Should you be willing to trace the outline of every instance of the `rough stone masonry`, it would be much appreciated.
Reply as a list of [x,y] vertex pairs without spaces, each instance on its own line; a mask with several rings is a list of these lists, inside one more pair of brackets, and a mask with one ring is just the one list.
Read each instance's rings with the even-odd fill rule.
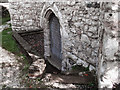
[[98,77],[99,88],[112,88],[115,83],[120,83],[118,70],[119,71],[120,70],[118,66],[119,66],[119,44],[120,46],[119,36],[118,31],[119,33],[119,27],[118,27],[120,20],[119,22],[118,16],[120,11],[119,9],[120,3],[118,1],[104,2],[98,1],[100,2],[94,2],[86,0],[78,1],[80,0],[66,0],[59,2],[52,0],[47,1],[49,2],[42,2],[38,0],[35,1],[31,0],[27,1],[23,0],[9,0],[10,4],[10,11],[12,23],[12,29],[15,31],[26,30],[26,31],[38,29],[43,28],[44,32],[44,56],[45,58],[50,57],[50,39],[49,34],[50,36],[49,27],[49,18],[51,13],[54,13],[57,18],[59,19],[60,27],[61,40],[62,50],[61,49],[62,57],[62,67],[60,68],[62,71],[66,71],[70,70],[72,66],[77,65],[83,65],[84,67],[88,67],[90,71],[95,70]]

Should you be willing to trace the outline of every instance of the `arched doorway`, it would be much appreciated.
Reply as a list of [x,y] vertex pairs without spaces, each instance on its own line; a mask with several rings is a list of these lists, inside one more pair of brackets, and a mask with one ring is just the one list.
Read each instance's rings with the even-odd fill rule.
[[59,20],[55,15],[54,13],[51,13],[49,19],[49,23],[50,37],[50,57],[51,55],[50,59],[50,63],[51,61],[53,65],[58,67],[61,68],[62,57],[61,48],[62,50],[61,41],[60,26]]
[[[64,24],[64,18],[63,20],[62,15],[60,11],[59,12],[56,5],[53,6],[55,7],[52,6],[43,8],[42,12],[41,13],[41,17],[40,24],[41,26],[44,30],[44,57],[46,60],[47,61],[55,67],[60,70],[62,70],[63,62],[65,58],[64,57],[64,41],[65,39],[63,38],[67,37],[67,34],[64,27],[63,22]],[[53,45],[54,43],[54,47]]]

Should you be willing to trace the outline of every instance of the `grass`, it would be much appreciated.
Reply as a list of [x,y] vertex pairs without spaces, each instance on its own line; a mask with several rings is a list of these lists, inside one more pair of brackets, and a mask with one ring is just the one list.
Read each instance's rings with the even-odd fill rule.
[[[3,48],[13,53],[18,55],[19,53],[20,55],[20,52],[17,46],[15,41],[12,37],[12,28],[10,27],[11,28],[7,28],[1,32],[0,31],[0,36],[1,34],[2,38],[0,38],[1,43],[2,41],[2,48]],[[4,17],[0,17],[1,22],[2,20],[2,25],[6,24],[6,22],[10,21],[10,15],[9,14]],[[10,26],[11,26],[11,25],[10,24]]]
[[2,47],[7,50],[15,54],[19,55],[20,53],[20,52],[15,41],[12,37],[12,29],[10,28],[8,28],[4,30],[0,33],[2,36]]

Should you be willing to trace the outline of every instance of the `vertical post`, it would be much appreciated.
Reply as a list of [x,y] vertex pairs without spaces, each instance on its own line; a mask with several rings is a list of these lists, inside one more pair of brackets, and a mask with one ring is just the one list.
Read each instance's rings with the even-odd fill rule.
[[118,38],[119,42],[118,51],[118,76],[119,74],[118,78],[119,84],[120,82],[120,9],[119,11],[120,7],[120,0],[118,3],[118,12],[119,10],[118,15]]
[[[101,88],[107,90],[109,88],[111,90],[114,86],[114,85],[119,83],[118,77],[119,78],[118,70],[119,70],[118,66],[119,64],[117,55],[118,56],[119,41],[118,36],[118,8],[115,7],[117,7],[118,3],[114,2],[110,2],[107,4],[106,2],[105,7],[106,5],[105,10],[106,8],[105,12],[106,11],[104,14],[104,18],[105,17],[103,21],[104,29],[105,29],[104,36],[102,42],[103,44],[102,45],[100,58],[99,67],[100,68],[99,71],[99,80],[98,78],[99,82],[99,88]],[[108,8],[111,8],[109,11]],[[117,10],[112,10],[114,9],[117,8],[115,9]],[[110,11],[111,9],[111,13]]]
[[[0,6],[0,27],[2,24],[2,6]],[[2,46],[2,33],[1,33],[0,34],[0,46]],[[0,33],[1,31],[0,29]]]

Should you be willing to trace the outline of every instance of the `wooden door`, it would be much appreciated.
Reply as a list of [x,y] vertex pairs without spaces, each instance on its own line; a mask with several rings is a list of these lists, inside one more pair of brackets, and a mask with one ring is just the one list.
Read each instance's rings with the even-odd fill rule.
[[60,28],[60,24],[58,19],[53,13],[50,17],[49,26],[50,24],[50,41],[51,45],[50,43],[51,53],[51,58],[52,62],[54,62],[55,65],[55,62],[59,64],[61,64],[62,57],[61,50],[61,41]]

